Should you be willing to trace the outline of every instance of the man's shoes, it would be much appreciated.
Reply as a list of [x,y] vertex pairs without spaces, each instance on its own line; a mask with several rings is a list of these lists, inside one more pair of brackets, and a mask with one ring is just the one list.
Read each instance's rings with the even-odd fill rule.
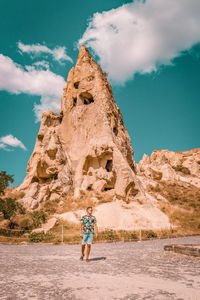
[[90,262],[90,259],[86,259],[86,262]]
[[80,257],[80,260],[83,260],[84,256],[84,255]]

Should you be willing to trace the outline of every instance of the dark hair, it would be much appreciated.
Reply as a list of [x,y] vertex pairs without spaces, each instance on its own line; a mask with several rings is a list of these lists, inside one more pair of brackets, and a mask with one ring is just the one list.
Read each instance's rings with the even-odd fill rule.
[[86,211],[88,211],[88,209],[92,208],[92,206],[90,206],[86,208]]

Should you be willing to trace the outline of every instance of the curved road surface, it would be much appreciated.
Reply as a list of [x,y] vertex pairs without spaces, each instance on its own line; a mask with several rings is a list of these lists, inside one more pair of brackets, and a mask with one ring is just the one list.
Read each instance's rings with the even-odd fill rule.
[[0,244],[0,299],[18,300],[25,299],[58,300],[62,299],[79,300],[92,299],[97,300],[124,299],[146,299],[159,300],[174,299],[179,300],[183,299],[200,300],[200,259],[170,252],[165,252],[162,247],[167,244],[180,243],[178,244],[191,243],[196,243],[200,244],[200,237],[186,237],[184,238],[168,239],[149,241],[121,243],[105,243],[93,244],[91,249],[90,262],[80,261],[80,245],[47,245],[43,244],[25,245],[10,245]]

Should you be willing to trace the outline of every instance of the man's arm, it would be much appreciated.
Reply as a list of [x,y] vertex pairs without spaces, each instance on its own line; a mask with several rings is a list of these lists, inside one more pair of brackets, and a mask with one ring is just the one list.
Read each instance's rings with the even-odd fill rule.
[[80,236],[83,237],[82,231],[83,227],[83,223],[81,221],[80,224]]
[[95,228],[96,236],[97,239],[98,234],[98,230],[97,223],[96,221],[94,224]]

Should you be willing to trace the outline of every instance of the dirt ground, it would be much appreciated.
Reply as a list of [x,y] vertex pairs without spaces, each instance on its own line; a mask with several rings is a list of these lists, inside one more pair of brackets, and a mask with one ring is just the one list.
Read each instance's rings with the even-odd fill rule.
[[181,238],[138,242],[93,244],[91,251],[91,262],[79,261],[81,245],[10,245],[0,244],[0,299],[18,300],[19,299],[37,299],[41,300],[54,299],[58,300],[62,299],[79,300],[92,299],[97,300],[124,299],[150,299],[157,300],[174,299],[179,300],[183,299],[200,300],[200,259],[170,252],[163,251],[163,246],[167,244],[177,243],[181,244],[188,243],[200,244],[200,237],[187,237]]

